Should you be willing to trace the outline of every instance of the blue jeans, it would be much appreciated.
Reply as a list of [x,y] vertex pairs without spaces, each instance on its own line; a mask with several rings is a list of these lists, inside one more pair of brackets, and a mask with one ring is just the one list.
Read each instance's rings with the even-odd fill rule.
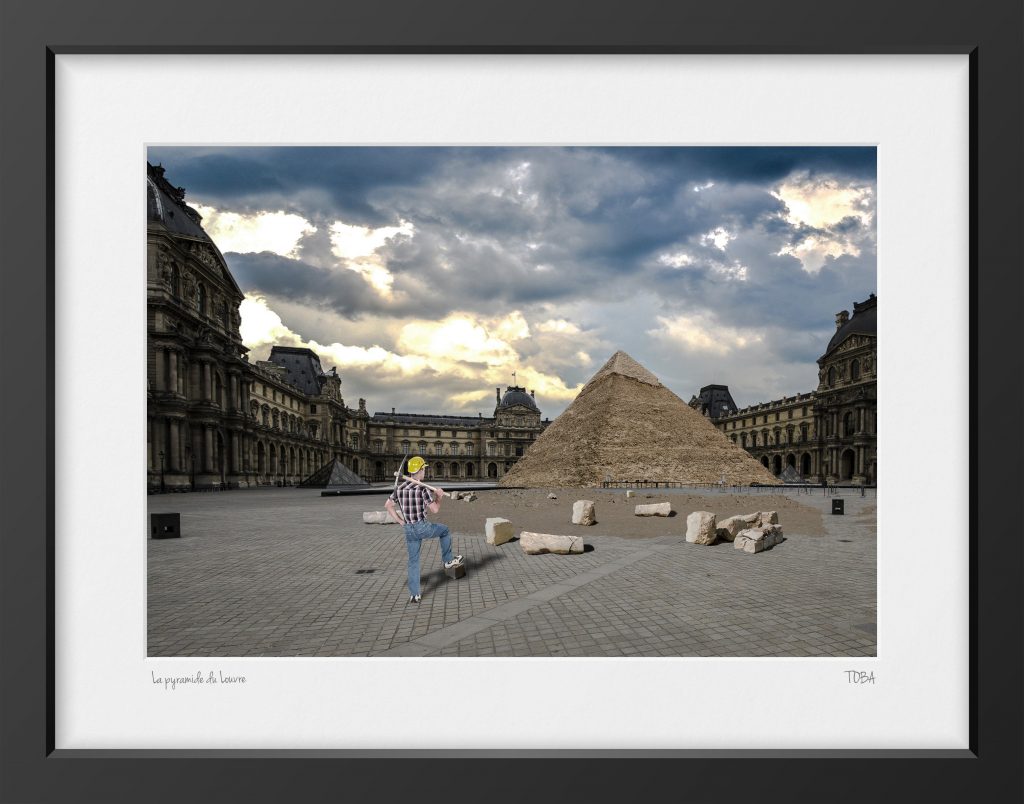
[[432,523],[426,520],[415,523],[404,525],[404,529],[408,556],[408,586],[410,595],[415,596],[420,594],[420,552],[422,539],[439,538],[442,555],[442,560],[446,563],[453,559],[449,529],[446,525]]

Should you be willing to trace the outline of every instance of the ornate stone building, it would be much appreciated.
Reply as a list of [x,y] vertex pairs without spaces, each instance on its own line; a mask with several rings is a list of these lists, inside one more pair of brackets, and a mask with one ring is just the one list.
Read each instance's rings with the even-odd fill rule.
[[243,297],[217,248],[201,227],[199,214],[183,203],[184,191],[167,183],[162,168],[149,166],[147,181],[147,293],[148,369],[147,392],[148,436],[148,482],[150,489],[237,486],[244,478],[250,374],[239,332],[239,305]]
[[408,446],[430,460],[430,475],[436,479],[500,478],[544,428],[533,394],[518,386],[508,386],[490,418],[409,414],[368,414],[363,398],[355,410],[345,405],[337,371],[324,372],[318,356],[309,349],[273,346],[268,360],[251,363],[241,340],[239,306],[244,297],[215,244],[201,226],[201,216],[184,202],[185,191],[168,183],[162,167],[149,165],[147,179],[147,482],[149,491],[234,488],[264,485],[296,485],[334,457],[364,479],[390,480]]
[[369,433],[373,480],[389,480],[406,454],[421,454],[428,462],[428,476],[436,480],[498,479],[506,473],[550,422],[543,421],[533,393],[523,387],[510,385],[502,397],[500,387],[496,389],[496,406],[491,417],[450,416],[426,414],[376,412],[370,420]]
[[725,406],[732,402],[726,386],[706,386],[689,402],[692,407],[706,411],[718,428],[778,476],[789,466],[811,483],[872,484],[877,483],[877,337],[876,296],[872,293],[866,301],[854,303],[852,316],[845,310],[836,315],[836,331],[819,360],[819,382],[816,390],[757,404],[727,413]]

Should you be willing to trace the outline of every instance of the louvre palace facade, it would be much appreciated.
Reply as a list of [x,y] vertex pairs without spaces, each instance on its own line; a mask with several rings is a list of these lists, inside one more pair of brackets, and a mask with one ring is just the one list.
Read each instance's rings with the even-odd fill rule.
[[533,394],[515,384],[498,391],[493,416],[464,417],[413,413],[368,413],[363,398],[354,409],[345,404],[337,370],[323,371],[318,355],[308,349],[274,345],[267,361],[250,362],[241,338],[239,306],[244,297],[218,248],[201,226],[201,216],[184,202],[185,190],[169,184],[162,167],[147,165],[147,484],[150,492],[199,489],[222,489],[274,485],[296,485],[335,457],[364,480],[389,480],[407,452],[423,454],[433,479],[501,478],[545,427]]
[[726,385],[705,385],[689,404],[709,417],[718,428],[775,474],[815,483],[873,485],[877,483],[877,297],[872,293],[867,300],[853,303],[853,316],[845,310],[836,314],[836,330],[818,361],[818,384],[815,390],[738,409]]

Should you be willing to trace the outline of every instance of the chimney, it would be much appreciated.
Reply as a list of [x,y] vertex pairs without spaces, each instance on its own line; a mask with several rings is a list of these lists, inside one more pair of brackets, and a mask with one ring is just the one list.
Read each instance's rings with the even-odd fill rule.
[[849,319],[849,314],[847,310],[842,310],[836,314],[836,328],[837,330],[847,323]]
[[496,387],[496,401],[499,405],[500,403],[500,387]]
[[396,408],[392,407],[392,415],[395,415],[395,409]]
[[530,391],[531,398],[534,398],[535,400],[535,391],[533,390]]

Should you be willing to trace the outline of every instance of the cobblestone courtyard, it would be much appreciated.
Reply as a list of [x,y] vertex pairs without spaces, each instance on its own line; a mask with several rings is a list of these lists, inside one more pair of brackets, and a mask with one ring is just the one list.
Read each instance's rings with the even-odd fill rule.
[[[278,488],[242,491],[156,495],[149,498],[149,513],[180,512],[182,539],[148,540],[148,654],[155,657],[326,656],[874,656],[876,652],[876,540],[874,491],[839,490],[847,508],[844,516],[831,516],[831,496],[790,492],[791,498],[821,510],[826,534],[814,537],[785,529],[786,541],[765,553],[750,555],[725,544],[701,546],[685,543],[686,511],[677,511],[678,534],[648,540],[586,535],[586,529],[566,524],[566,532],[583,532],[589,548],[582,556],[525,555],[516,541],[496,547],[486,544],[482,524],[488,512],[481,507],[479,533],[453,532],[453,548],[467,559],[467,576],[451,581],[441,571],[437,540],[425,541],[422,554],[423,601],[407,605],[405,545],[401,526],[363,525],[361,511],[381,510],[386,495],[321,497],[318,490]],[[758,492],[751,490],[749,511],[761,510]]]

